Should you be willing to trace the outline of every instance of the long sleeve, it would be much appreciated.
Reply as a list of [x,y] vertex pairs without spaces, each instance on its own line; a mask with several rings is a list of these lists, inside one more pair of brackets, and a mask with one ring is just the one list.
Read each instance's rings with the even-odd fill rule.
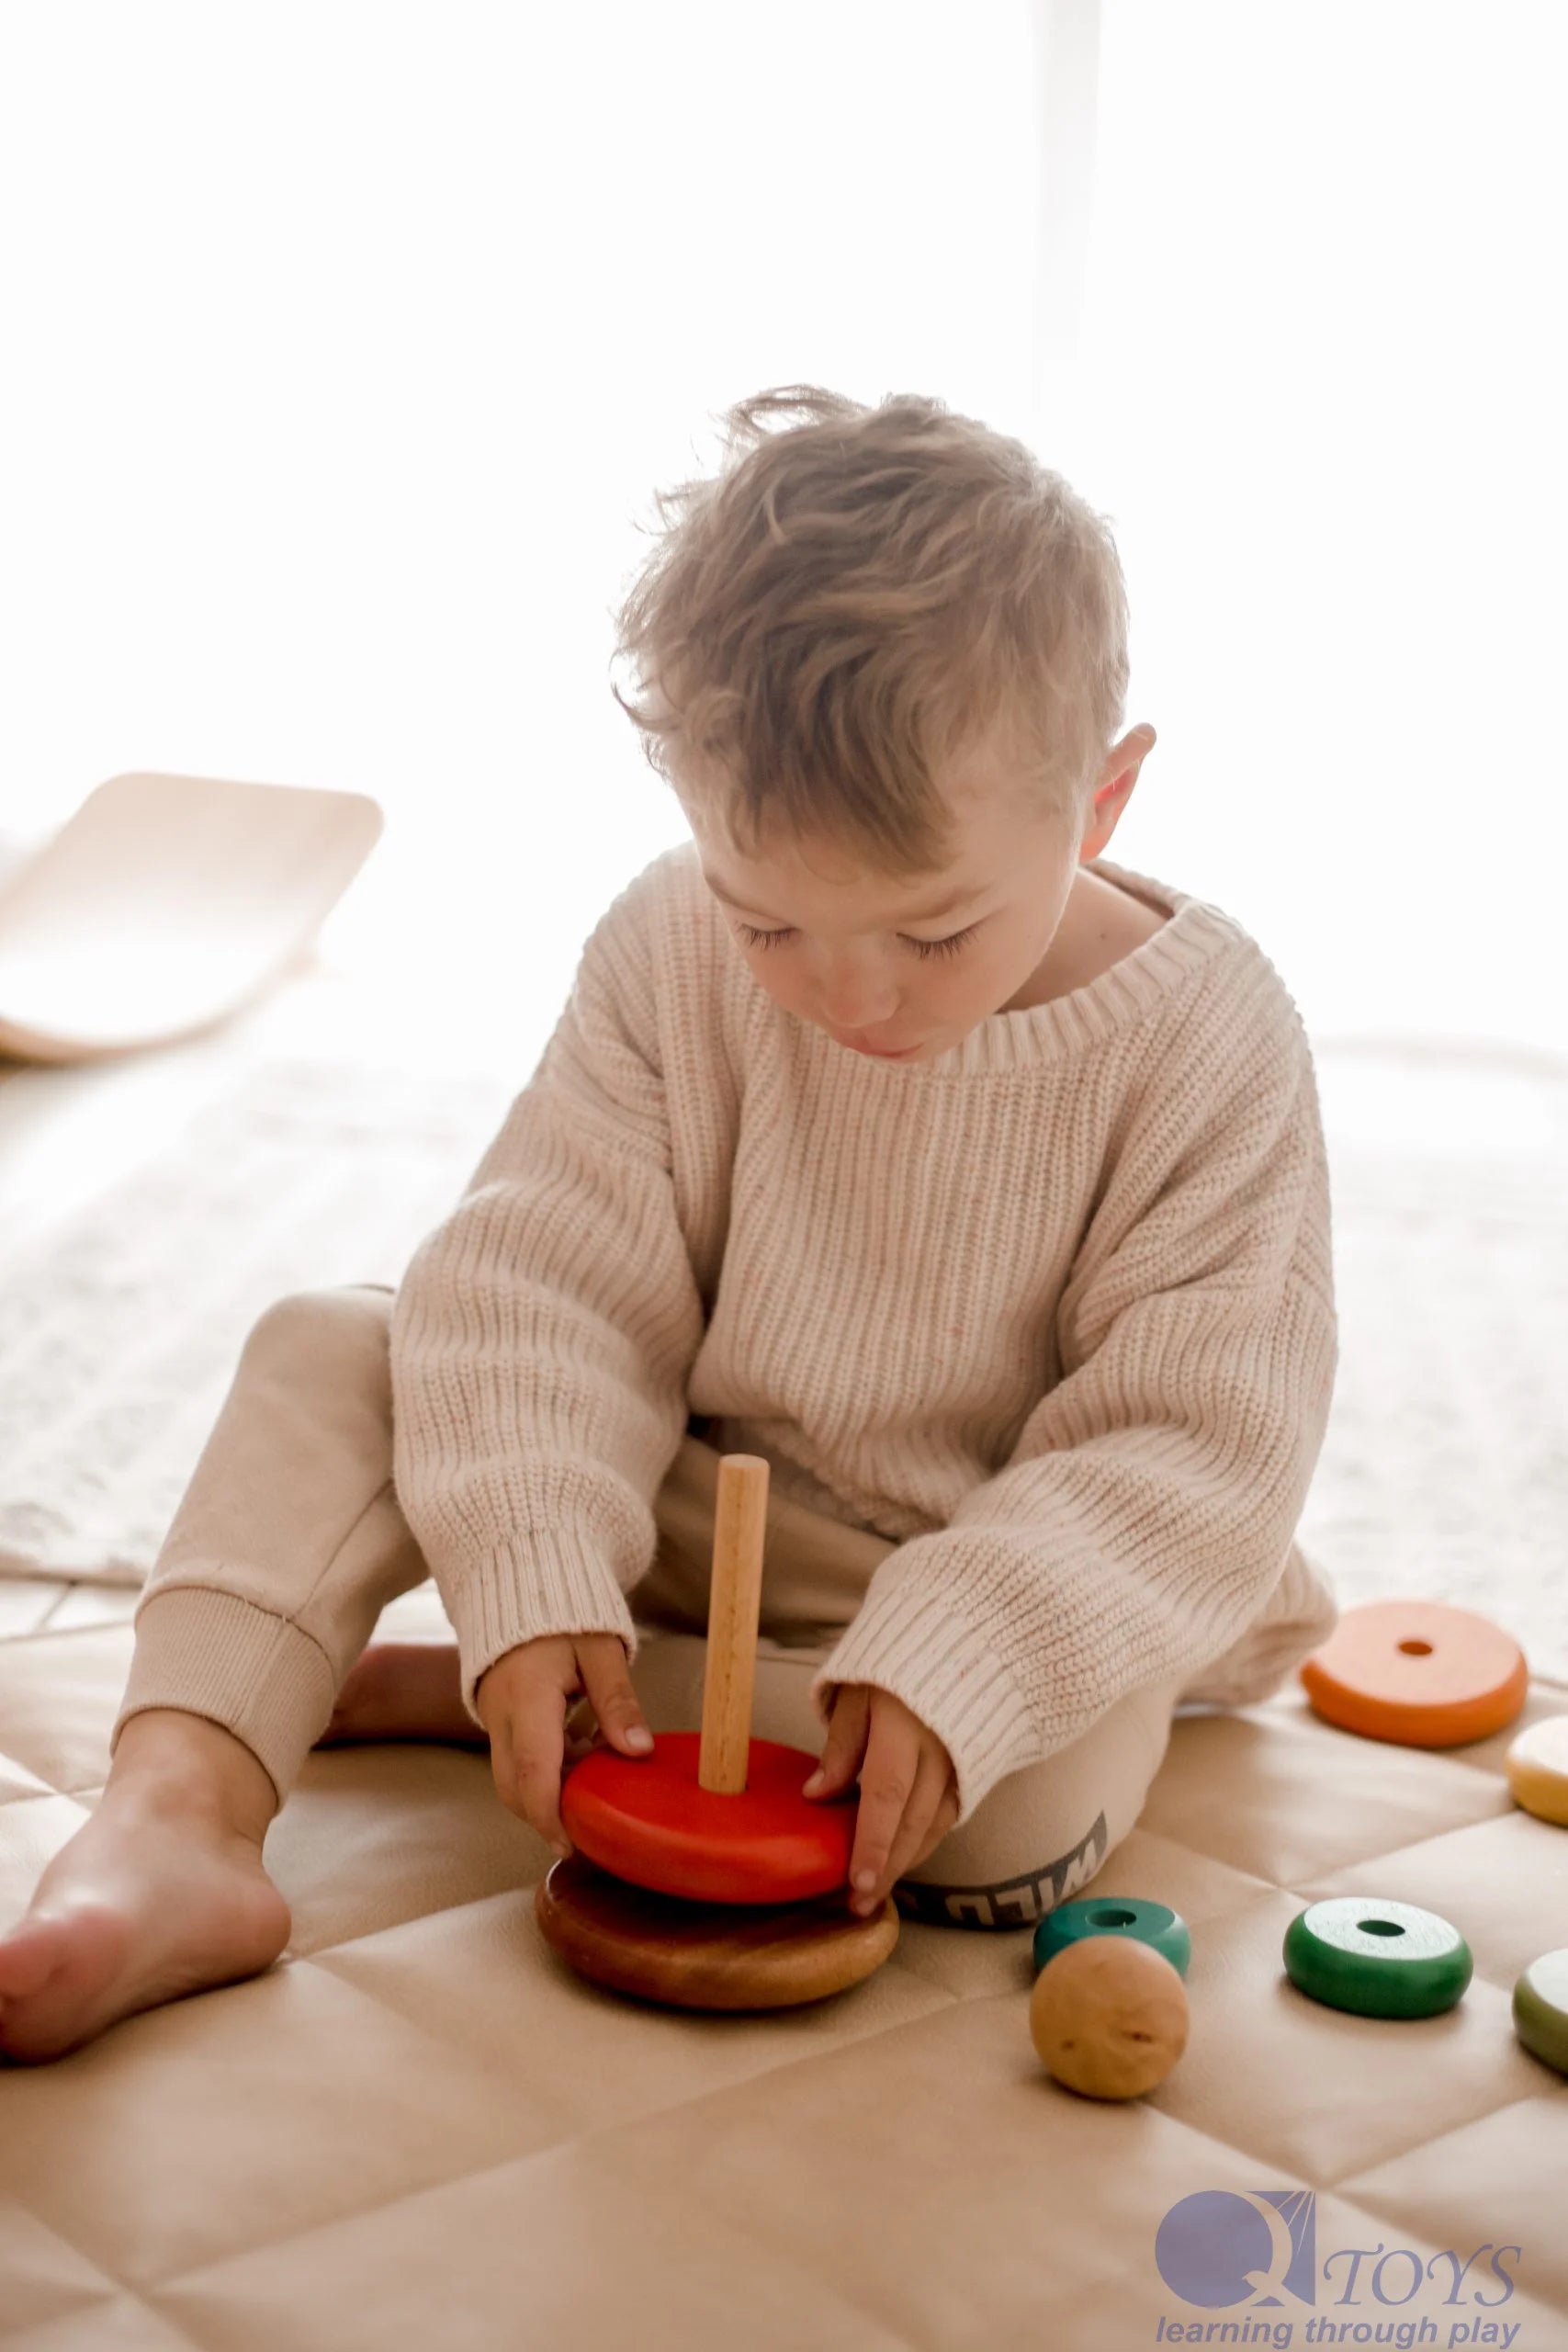
[[674,1204],[671,1141],[644,890],[634,884],[606,910],[585,945],[570,996],[532,1078],[515,1100],[456,1210],[414,1251],[393,1305],[390,1338],[396,1490],[457,1632],[465,1708],[478,1723],[473,1692],[481,1675],[504,1651],[544,1634],[615,1631],[635,1659],[638,1640],[626,1596],[651,1564],[658,1538],[652,1503],[686,1426],[685,1380],[705,1324],[699,1291]]
[[1029,1414],[1004,1469],[968,1492],[946,1526],[903,1542],[875,1570],[858,1614],[813,1681],[812,1698],[825,1722],[835,1685],[860,1680],[891,1690],[942,1738],[953,1758],[964,1822],[998,1780],[1067,1746],[1123,1693],[1213,1661],[1258,1617],[1281,1576],[1325,1431],[1337,1363],[1326,1164],[1309,1050],[1281,1052],[1277,1029],[1224,1069],[1204,1060],[1145,1142],[1126,1148],[1089,1229],[1056,1314],[1063,1375]]

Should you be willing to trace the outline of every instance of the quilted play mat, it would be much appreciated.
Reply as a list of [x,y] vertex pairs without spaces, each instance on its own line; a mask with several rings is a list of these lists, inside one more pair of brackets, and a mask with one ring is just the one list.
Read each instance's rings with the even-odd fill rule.
[[[1515,1979],[1568,1935],[1568,1834],[1512,1802],[1503,1757],[1526,1724],[1568,1710],[1568,1688],[1538,1681],[1507,1731],[1440,1753],[1365,1738],[1320,1720],[1296,1684],[1249,1710],[1182,1712],[1139,1826],[1081,1893],[1168,1904],[1190,1927],[1190,2040],[1173,2072],[1139,2099],[1083,2098],[1044,2073],[1028,2034],[1032,1936],[901,1923],[893,1957],[850,1990],[785,2010],[709,2015],[637,2002],[580,1977],[541,1939],[533,1899],[549,1853],[497,1800],[482,1752],[420,1743],[317,1750],[269,1835],[265,1860],[293,1910],[291,1943],[265,1974],[140,2014],[61,2061],[0,2071],[0,2345],[18,2352],[448,2352],[558,2344],[616,2352],[1099,2352],[1159,2343],[1492,2346],[1568,2352],[1568,2079],[1521,2045],[1510,2015]],[[40,1870],[96,1802],[133,1637],[124,1623],[0,1643],[0,1928],[18,1916]],[[1474,1955],[1464,1996],[1442,2015],[1380,2019],[1328,2007],[1296,1990],[1280,1965],[1284,1931],[1305,1905],[1337,1894],[1424,1905],[1456,1926]]]

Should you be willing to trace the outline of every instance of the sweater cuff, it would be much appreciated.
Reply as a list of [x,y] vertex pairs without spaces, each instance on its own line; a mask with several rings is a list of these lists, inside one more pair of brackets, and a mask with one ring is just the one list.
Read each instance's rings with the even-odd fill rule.
[[461,1690],[465,1710],[481,1731],[485,1728],[474,1702],[477,1684],[489,1667],[511,1648],[540,1636],[606,1632],[619,1634],[626,1648],[628,1668],[637,1657],[638,1636],[626,1600],[599,1552],[566,1524],[543,1538],[516,1535],[477,1561],[446,1573],[438,1581],[458,1646]]
[[953,1827],[965,1824],[998,1781],[1040,1758],[1039,1735],[1017,1683],[981,1632],[955,1613],[949,1595],[934,1593],[911,1577],[884,1587],[873,1604],[871,1596],[813,1679],[810,1696],[825,1726],[829,1724],[829,1693],[841,1681],[872,1683],[898,1698],[944,1743],[953,1760],[960,1808]]

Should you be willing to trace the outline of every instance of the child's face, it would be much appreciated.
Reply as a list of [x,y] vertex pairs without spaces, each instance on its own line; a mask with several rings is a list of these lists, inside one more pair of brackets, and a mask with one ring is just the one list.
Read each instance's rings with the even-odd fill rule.
[[983,774],[948,799],[959,816],[953,863],[941,873],[908,885],[865,872],[842,853],[811,846],[781,848],[763,860],[743,860],[683,797],[705,878],[758,981],[782,1008],[819,1027],[850,1051],[903,1048],[897,1058],[916,1063],[946,1052],[988,1015],[1041,1002],[1056,993],[1051,956],[1081,862],[1101,854],[1128,797],[1154,730],[1141,727],[1123,739],[1108,760],[1089,825],[1079,839],[1066,817],[1023,817],[1016,795]]

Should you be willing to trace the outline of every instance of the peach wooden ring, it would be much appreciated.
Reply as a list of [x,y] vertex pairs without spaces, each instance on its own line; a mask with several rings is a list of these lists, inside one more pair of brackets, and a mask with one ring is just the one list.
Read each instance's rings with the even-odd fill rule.
[[1438,1601],[1387,1599],[1346,1610],[1327,1641],[1301,1665],[1300,1677],[1314,1711],[1325,1720],[1365,1736],[1418,1747],[1450,1747],[1482,1738],[1510,1724],[1524,1708],[1529,1681],[1522,1648],[1502,1628],[1475,1612]]
[[1511,1792],[1517,1804],[1543,1821],[1568,1826],[1568,1713],[1544,1717],[1517,1736],[1507,1752],[1505,1768]]
[[720,1458],[715,1510],[714,1555],[702,1731],[656,1734],[652,1753],[637,1760],[602,1747],[583,1758],[563,1780],[560,1803],[561,1822],[577,1849],[619,1880],[664,1894],[733,1905],[778,1904],[822,1894],[846,1884],[859,1802],[851,1791],[828,1803],[813,1803],[799,1792],[818,1758],[804,1750],[750,1736],[770,1464],[764,1457],[733,1453]]

